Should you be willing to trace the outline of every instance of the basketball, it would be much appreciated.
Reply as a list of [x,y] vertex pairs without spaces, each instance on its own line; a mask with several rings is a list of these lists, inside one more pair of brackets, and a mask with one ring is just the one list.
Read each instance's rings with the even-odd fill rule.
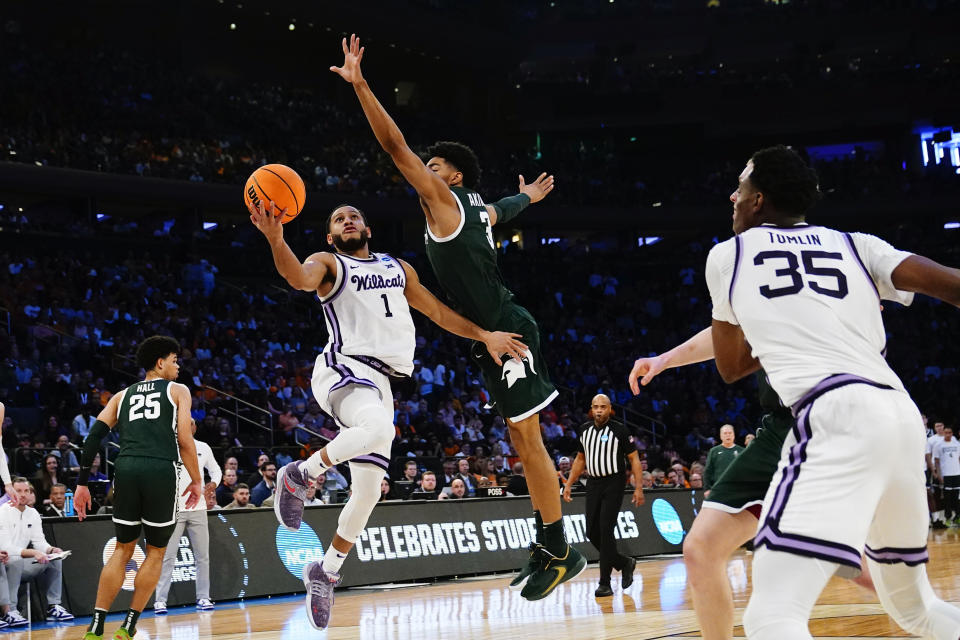
[[255,170],[248,179],[244,188],[244,201],[246,205],[264,203],[265,210],[269,211],[269,205],[271,201],[275,204],[278,216],[283,209],[287,209],[280,222],[285,224],[296,218],[303,208],[305,200],[305,186],[299,175],[291,168],[281,164],[268,164]]

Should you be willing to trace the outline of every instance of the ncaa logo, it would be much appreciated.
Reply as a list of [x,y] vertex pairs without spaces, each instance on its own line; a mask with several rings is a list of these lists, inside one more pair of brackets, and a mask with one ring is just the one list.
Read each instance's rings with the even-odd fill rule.
[[304,566],[314,561],[321,561],[324,554],[324,549],[318,537],[312,528],[304,521],[298,531],[294,532],[287,529],[283,525],[278,526],[276,534],[276,544],[277,552],[281,561],[289,572],[298,579],[302,579]]
[[[124,578],[122,589],[128,591],[133,591],[135,579],[139,570],[146,558],[145,552],[141,549],[139,544],[136,544],[131,558],[126,565]],[[116,549],[116,537],[113,537],[108,540],[103,549],[102,558],[103,564],[106,565]]]
[[680,518],[677,512],[671,504],[662,498],[657,498],[652,505],[652,514],[654,522],[661,536],[668,542],[675,545],[681,543],[685,535]]

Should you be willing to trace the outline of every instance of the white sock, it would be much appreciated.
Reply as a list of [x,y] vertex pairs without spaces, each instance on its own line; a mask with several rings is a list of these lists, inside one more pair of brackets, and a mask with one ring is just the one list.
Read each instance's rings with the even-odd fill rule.
[[326,552],[322,562],[323,568],[327,574],[338,574],[342,565],[348,554],[337,551],[331,544]]
[[314,453],[306,460],[300,463],[299,468],[301,472],[305,474],[307,480],[311,481],[316,478],[321,474],[326,472],[329,467],[324,462],[321,454],[322,450]]

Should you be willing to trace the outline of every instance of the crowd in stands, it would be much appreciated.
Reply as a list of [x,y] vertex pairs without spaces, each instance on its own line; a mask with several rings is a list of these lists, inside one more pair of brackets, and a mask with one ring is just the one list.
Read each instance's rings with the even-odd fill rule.
[[[59,504],[60,488],[75,479],[77,447],[111,394],[142,376],[128,357],[143,338],[157,333],[175,336],[183,346],[181,380],[193,390],[197,438],[211,444],[227,471],[217,504],[244,503],[233,489],[246,484],[249,502],[259,506],[272,492],[276,466],[309,454],[337,433],[337,427],[312,398],[309,381],[314,359],[327,339],[315,303],[308,295],[278,290],[275,279],[229,280],[239,261],[212,258],[220,270],[215,279],[184,278],[192,267],[158,246],[121,255],[80,248],[41,253],[30,248],[30,220],[25,222],[22,246],[6,248],[0,256],[0,305],[9,312],[0,334],[0,399],[7,408],[2,438],[15,474],[33,478],[39,505]],[[541,413],[544,441],[557,462],[576,455],[578,433],[594,393],[606,393],[633,430],[652,484],[687,486],[716,438],[720,424],[733,424],[739,442],[756,428],[760,415],[754,380],[725,386],[710,362],[664,373],[634,399],[625,380],[634,358],[665,351],[709,324],[710,315],[702,269],[713,238],[692,237],[610,253],[568,241],[524,250],[511,245],[500,259],[506,281],[541,324],[544,358],[562,395]],[[462,339],[446,334],[418,315],[415,374],[396,384],[394,462],[385,495],[405,498],[415,489],[426,492],[420,474],[431,469],[438,489],[450,493],[456,475],[468,496],[494,483],[524,493],[522,473],[503,420],[487,407],[488,395]],[[960,317],[953,308],[921,299],[908,309],[886,306],[890,361],[924,411],[952,423],[955,411],[951,391],[960,383],[958,343],[951,338],[960,330]],[[956,231],[921,233],[916,226],[886,230],[889,241],[952,264],[960,264]],[[258,244],[244,250],[246,270],[273,274],[269,253]],[[347,480],[331,472],[317,499],[342,500]],[[430,269],[420,254],[404,253],[431,287]],[[414,461],[412,478],[403,462]],[[403,484],[404,475],[422,484]]]

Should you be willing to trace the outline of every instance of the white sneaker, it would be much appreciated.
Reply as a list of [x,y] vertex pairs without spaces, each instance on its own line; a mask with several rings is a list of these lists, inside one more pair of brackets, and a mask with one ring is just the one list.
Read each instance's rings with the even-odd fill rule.
[[161,601],[156,601],[154,605],[154,613],[157,615],[163,615],[167,614],[167,607],[165,602]]
[[215,607],[214,603],[208,598],[200,598],[196,604],[196,608],[201,611],[206,611],[213,610]]
[[74,615],[72,614],[59,604],[48,606],[47,615],[48,618],[58,621],[74,620]]
[[7,626],[16,627],[28,625],[29,621],[24,617],[20,613],[16,608],[11,607],[8,613],[3,616],[3,621],[6,622]]

